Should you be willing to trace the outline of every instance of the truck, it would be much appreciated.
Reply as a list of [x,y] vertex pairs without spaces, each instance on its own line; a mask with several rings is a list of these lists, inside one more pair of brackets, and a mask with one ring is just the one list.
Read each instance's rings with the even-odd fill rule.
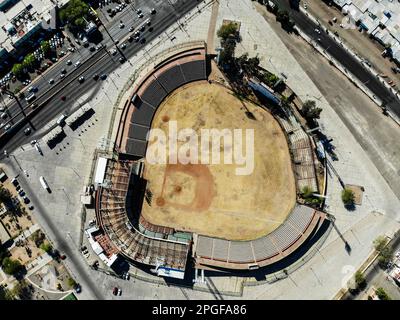
[[40,176],[39,179],[42,186],[45,190],[49,191],[50,189],[46,181],[43,176]]

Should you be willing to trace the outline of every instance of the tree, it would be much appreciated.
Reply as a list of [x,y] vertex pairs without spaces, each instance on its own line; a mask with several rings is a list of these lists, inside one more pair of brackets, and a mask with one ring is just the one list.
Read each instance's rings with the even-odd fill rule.
[[43,40],[42,42],[41,40],[40,46],[42,50],[44,55],[46,56],[50,53],[51,49],[50,43],[47,41]]
[[276,20],[281,23],[282,27],[291,29],[293,28],[295,24],[294,23],[290,18],[289,12],[286,10],[279,10],[276,15]]
[[21,77],[24,73],[24,68],[22,64],[18,63],[17,63],[13,65],[12,72],[16,77]]
[[373,242],[373,243],[375,250],[379,252],[380,253],[387,244],[388,241],[386,237],[382,236],[378,236]]
[[234,40],[226,40],[223,45],[223,49],[220,54],[220,64],[232,64],[234,60],[234,53],[236,44]]
[[378,264],[379,264],[381,268],[385,269],[387,268],[389,263],[392,259],[393,257],[393,253],[392,249],[388,246],[387,245],[388,241],[386,237],[382,236],[377,237],[373,242],[375,250],[379,253],[378,258]]
[[311,100],[306,100],[308,101],[305,101],[302,108],[302,112],[304,116],[307,120],[310,120],[319,119],[322,109],[317,107],[316,104],[316,102]]
[[365,289],[367,283],[365,277],[364,277],[362,272],[361,271],[357,271],[355,274],[355,282],[357,286],[357,288],[361,290]]
[[21,280],[15,285],[11,292],[11,294],[15,297],[17,297],[24,300],[30,300],[32,297],[32,289],[28,283],[24,280]]
[[3,259],[2,264],[2,268],[5,273],[11,275],[15,275],[22,270],[22,266],[20,262],[18,260],[14,260],[8,257],[7,257]]
[[378,262],[381,268],[386,269],[388,268],[389,264],[389,263],[393,258],[393,251],[388,247],[384,247],[381,251],[378,258]]
[[253,75],[258,76],[259,71],[258,73],[259,65],[260,61],[258,57],[256,57],[248,58],[248,54],[246,53],[237,58],[236,62],[239,68],[242,69],[245,74]]
[[68,286],[71,286],[69,287],[73,288],[75,287],[77,283],[76,282],[73,278],[69,277],[71,278],[68,278],[67,282]]
[[14,300],[14,296],[12,295],[11,291],[1,285],[0,286],[0,301],[3,300]]
[[86,26],[85,18],[87,20],[89,17],[89,12],[90,8],[86,3],[81,0],[70,0],[66,6],[61,10],[59,15],[62,22],[68,24],[73,28],[81,28]]
[[382,287],[375,289],[375,292],[380,300],[391,300],[391,298],[390,298]]
[[220,39],[221,37],[222,42],[227,40],[230,37],[236,38],[237,36],[237,27],[235,23],[231,22],[230,23],[223,25],[220,28],[217,32],[217,35]]
[[43,242],[40,246],[40,250],[41,249],[46,252],[49,253],[51,253],[52,249],[52,247],[50,243],[46,242],[44,244]]
[[304,186],[301,190],[301,194],[304,199],[312,197],[313,193],[313,191],[310,187],[306,185],[307,186]]
[[5,202],[9,202],[11,198],[11,194],[9,190],[1,186],[0,187],[0,201],[4,203]]
[[31,53],[26,56],[25,57],[22,63],[23,67],[28,69],[33,67],[37,62],[36,58],[33,53]]
[[341,197],[342,197],[342,200],[345,206],[350,206],[354,205],[355,198],[354,193],[351,189],[346,188],[344,189],[343,189]]

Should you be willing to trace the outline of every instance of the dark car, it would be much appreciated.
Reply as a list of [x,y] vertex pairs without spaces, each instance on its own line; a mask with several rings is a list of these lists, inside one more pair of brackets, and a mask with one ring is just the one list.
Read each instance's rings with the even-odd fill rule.
[[96,82],[99,78],[99,75],[98,74],[94,74],[96,75],[93,75],[93,78]]
[[101,80],[105,80],[107,77],[107,75],[105,74],[103,74],[100,76]]
[[81,291],[81,285],[77,283],[78,284],[75,284],[74,288],[75,292],[79,294]]
[[63,101],[65,101],[66,100],[66,96],[62,96],[61,99]]
[[114,292],[112,293],[116,296],[118,293],[118,288],[116,287],[114,287],[112,292]]

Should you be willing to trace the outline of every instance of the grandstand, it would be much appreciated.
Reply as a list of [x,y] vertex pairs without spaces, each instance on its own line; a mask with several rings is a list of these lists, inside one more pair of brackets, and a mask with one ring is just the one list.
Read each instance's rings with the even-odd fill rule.
[[[205,269],[216,267],[240,270],[250,270],[273,264],[291,254],[316,232],[326,218],[324,213],[306,206],[297,204],[281,225],[267,235],[248,241],[236,241],[186,232],[148,222],[141,214],[143,201],[152,202],[152,194],[146,194],[146,182],[143,178],[144,163],[141,159],[145,157],[147,145],[147,134],[151,127],[154,116],[163,100],[176,89],[191,82],[207,80],[207,60],[205,44],[194,46],[174,54],[156,65],[135,85],[131,97],[124,107],[118,127],[116,142],[118,153],[116,157],[108,159],[104,179],[109,183],[100,185],[96,192],[95,210],[98,226],[104,233],[101,240],[104,247],[108,247],[110,252],[117,252],[131,262],[154,266],[156,274],[183,278],[190,250],[194,260],[196,268]],[[306,185],[318,192],[318,185],[315,174],[313,149],[309,138],[292,114],[287,118],[277,119],[285,131],[291,152],[298,191]],[[76,118],[81,118],[83,110],[78,110]]]
[[230,241],[198,235],[195,247],[195,259],[198,267],[205,266],[216,266],[231,269],[248,269],[256,267],[262,267],[273,263],[285,257],[298,248],[321,223],[326,214],[302,205],[297,205],[282,225],[264,237],[259,238],[251,241]]
[[146,148],[146,136],[151,126],[152,121],[159,105],[166,97],[170,93],[181,86],[194,81],[207,80],[205,48],[203,47],[196,48],[176,54],[154,67],[154,68],[135,89],[131,101],[133,107],[128,108],[123,116],[123,127],[117,140],[121,153],[135,157],[141,158],[145,156]]

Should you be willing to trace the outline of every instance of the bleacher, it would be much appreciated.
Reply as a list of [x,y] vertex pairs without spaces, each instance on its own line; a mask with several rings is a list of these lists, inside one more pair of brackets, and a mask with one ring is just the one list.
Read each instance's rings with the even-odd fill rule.
[[153,77],[152,76],[152,80],[148,85],[147,83],[146,89],[142,94],[141,96],[140,96],[142,100],[146,102],[150,105],[155,108],[157,108],[163,100],[168,94],[169,92],[166,91],[161,85],[158,80]]
[[186,82],[190,82],[195,81],[202,80],[206,79],[206,69],[205,60],[195,60],[197,61],[193,61],[182,64],[180,66],[183,72]]
[[145,157],[147,143],[145,133],[146,129],[142,127],[150,128],[155,112],[163,100],[172,92],[178,88],[192,81],[203,80],[207,79],[205,55],[199,54],[199,48],[196,48],[195,53],[186,52],[157,66],[144,78],[143,82],[139,84],[127,108],[134,108],[129,120],[128,118],[127,128],[124,126],[120,129],[125,131],[120,138],[125,140],[118,143],[123,147],[120,152],[139,157]]
[[170,68],[162,73],[162,74],[158,76],[158,80],[169,93],[186,83],[185,79],[183,75],[179,66],[180,65],[175,65]]
[[294,116],[288,111],[288,118],[276,117],[287,134],[289,145],[293,159],[294,165],[294,169],[298,192],[300,192],[306,186],[317,192],[318,192],[318,187],[314,164],[314,154],[312,145],[308,136]]
[[196,249],[195,256],[204,260],[208,260],[210,265],[216,262],[222,264],[229,263],[231,268],[233,263],[238,265],[260,263],[268,264],[268,260],[282,254],[296,243],[301,244],[301,238],[303,234],[310,232],[309,227],[313,221],[320,220],[314,209],[301,205],[297,205],[292,211],[285,221],[276,229],[264,237],[249,241],[231,241],[200,235],[197,238]]
[[130,174],[133,166],[133,162],[123,161],[109,161],[106,170],[105,179],[111,181],[111,188],[100,188],[96,203],[96,211],[98,216],[101,221],[101,225],[112,243],[118,248],[119,252],[127,258],[131,260],[156,266],[157,261],[165,261],[164,266],[181,270],[185,269],[190,243],[186,242],[166,240],[150,237],[142,233],[138,230],[130,223],[125,202],[130,186]]

